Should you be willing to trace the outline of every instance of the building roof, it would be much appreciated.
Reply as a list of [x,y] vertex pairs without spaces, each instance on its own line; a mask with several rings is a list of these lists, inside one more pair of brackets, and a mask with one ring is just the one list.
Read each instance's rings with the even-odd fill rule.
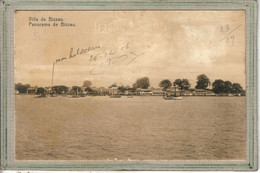
[[111,87],[112,90],[117,90],[119,88],[117,87]]
[[195,89],[195,91],[203,92],[207,92],[207,90],[203,89]]

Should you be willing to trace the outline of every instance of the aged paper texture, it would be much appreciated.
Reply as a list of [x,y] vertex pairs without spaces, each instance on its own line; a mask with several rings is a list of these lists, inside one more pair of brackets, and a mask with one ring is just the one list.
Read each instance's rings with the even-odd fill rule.
[[246,102],[245,91],[246,87],[245,74],[245,11],[236,11],[15,11],[15,55],[14,59],[15,75],[15,158],[20,160],[157,160],[246,160]]

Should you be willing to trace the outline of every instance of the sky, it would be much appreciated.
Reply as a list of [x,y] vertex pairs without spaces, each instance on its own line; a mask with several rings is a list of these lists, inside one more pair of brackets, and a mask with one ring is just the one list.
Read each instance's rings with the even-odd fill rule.
[[[172,81],[179,78],[189,80],[193,88],[196,84],[196,77],[201,74],[206,74],[212,83],[217,79],[228,80],[234,83],[240,83],[245,89],[245,11],[240,11],[16,11],[15,18],[15,56],[14,61],[15,83],[29,84],[33,86],[51,86],[53,68],[54,71],[53,85],[81,86],[85,80],[91,80],[94,87],[107,87],[114,83],[118,85],[132,86],[138,77],[149,77],[151,86],[159,88],[159,82],[166,78]],[[49,23],[51,26],[36,26]],[[67,26],[60,25],[65,22]],[[53,26],[55,22],[58,26]]]

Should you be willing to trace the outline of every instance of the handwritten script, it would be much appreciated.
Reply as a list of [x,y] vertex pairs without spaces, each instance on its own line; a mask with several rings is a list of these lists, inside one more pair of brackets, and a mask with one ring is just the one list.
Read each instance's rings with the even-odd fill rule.
[[107,70],[110,66],[115,65],[127,65],[131,63],[138,57],[143,54],[139,52],[135,51],[131,48],[130,43],[126,43],[128,44],[123,45],[117,50],[116,50],[112,48],[106,49],[105,47],[101,46],[96,46],[85,48],[79,48],[73,49],[75,48],[70,48],[69,54],[67,57],[63,57],[55,60],[54,64],[57,64],[66,61],[74,59],[78,57],[82,57],[79,55],[85,55],[87,56],[87,61],[95,63],[93,68],[90,70],[90,74],[95,75],[101,74]]
[[227,43],[231,43],[232,46],[234,46],[234,42],[235,38],[234,32],[242,25],[239,25],[231,30],[231,27],[227,24],[228,25],[223,26],[222,25],[220,30],[223,35],[224,35],[219,41],[219,42],[225,39],[226,39],[226,43],[229,44]]

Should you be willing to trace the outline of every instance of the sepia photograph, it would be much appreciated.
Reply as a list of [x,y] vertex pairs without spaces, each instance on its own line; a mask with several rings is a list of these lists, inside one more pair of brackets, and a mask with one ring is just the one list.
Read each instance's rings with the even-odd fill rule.
[[244,161],[247,157],[246,81],[246,22],[246,14],[244,10],[228,11],[203,11],[189,10],[167,11],[144,11],[16,11],[14,22],[14,61],[15,105],[15,160],[73,160],[106,161],[197,161],[205,160],[222,161]]

